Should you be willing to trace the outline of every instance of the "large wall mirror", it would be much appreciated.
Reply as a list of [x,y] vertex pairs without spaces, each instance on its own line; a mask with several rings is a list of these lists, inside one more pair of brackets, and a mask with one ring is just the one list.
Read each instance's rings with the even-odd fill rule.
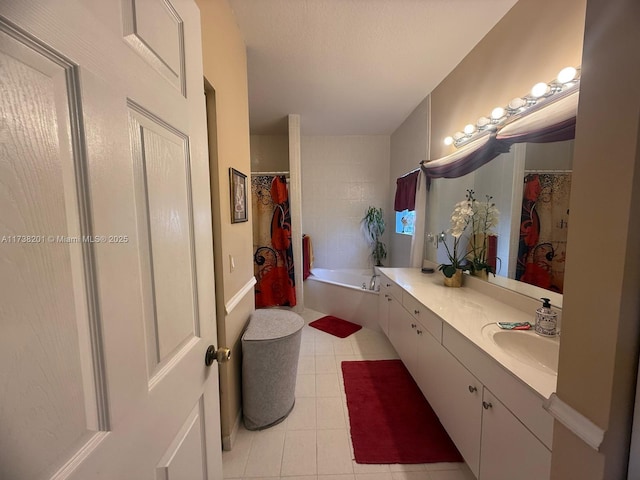
[[[564,283],[564,263],[566,256],[566,241],[569,223],[569,200],[573,152],[573,140],[549,143],[522,143],[513,145],[509,152],[501,154],[493,160],[467,175],[455,179],[441,178],[432,180],[427,205],[427,232],[440,232],[449,230],[451,213],[454,204],[464,199],[467,190],[472,188],[477,199],[484,200],[486,196],[492,196],[501,216],[497,227],[497,254],[496,277],[489,276],[490,282],[536,297],[552,295],[555,299],[554,304],[560,304]],[[443,248],[432,248],[427,248],[427,258],[438,263],[447,263],[446,253]]]
[[[574,98],[565,98],[564,105],[559,102],[550,108],[542,108],[529,118],[520,122],[525,125],[525,133],[535,132],[530,136],[520,134],[519,139],[509,146],[499,145],[503,152],[475,169],[463,167],[464,160],[452,154],[453,160],[441,159],[433,163],[442,165],[429,170],[432,175],[427,200],[425,258],[436,263],[448,263],[445,249],[436,247],[438,233],[449,231],[451,214],[456,203],[463,201],[468,190],[474,190],[476,200],[485,201],[489,195],[501,213],[495,231],[497,238],[496,276],[489,275],[490,282],[535,298],[550,297],[555,306],[561,307],[564,287],[564,269],[569,221],[569,202],[571,186],[573,151],[573,131],[577,91]],[[450,175],[442,170],[447,163],[469,172],[462,176],[455,172]],[[553,118],[545,125],[545,111]],[[433,172],[446,176],[453,176],[457,178],[438,178]],[[552,130],[557,125],[558,131]]]

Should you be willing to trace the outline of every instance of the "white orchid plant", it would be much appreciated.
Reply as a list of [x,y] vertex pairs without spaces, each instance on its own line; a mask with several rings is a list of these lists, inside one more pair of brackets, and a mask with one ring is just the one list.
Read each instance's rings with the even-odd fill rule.
[[[453,246],[451,250],[444,239],[445,235],[444,231],[441,235],[447,254],[450,263],[440,264],[439,269],[446,277],[451,278],[457,270],[464,270],[477,271],[484,270],[496,274],[487,262],[488,236],[493,234],[493,230],[497,225],[500,213],[492,201],[492,197],[487,196],[487,202],[480,202],[475,199],[473,190],[467,190],[466,199],[456,204],[451,217],[451,226],[449,232],[453,238]],[[469,240],[470,248],[465,254],[461,253],[461,240],[468,227],[471,231]]]
[[[447,244],[445,240],[442,241],[446,249],[448,258],[450,263],[446,264],[440,264],[439,269],[446,277],[451,278],[459,269],[464,270],[468,269],[466,254],[461,256],[459,252],[460,246],[460,241],[463,234],[472,220],[473,212],[470,201],[460,201],[455,206],[451,218],[451,227],[449,231],[454,238],[452,250]],[[440,237],[444,239],[444,231]]]
[[486,202],[480,202],[475,199],[473,190],[467,190],[467,201],[470,203],[473,214],[471,221],[471,232],[469,250],[467,257],[470,263],[470,271],[477,272],[484,270],[495,275],[494,267],[488,263],[488,237],[495,234],[494,229],[497,227],[500,213],[493,201],[493,197],[486,195]]

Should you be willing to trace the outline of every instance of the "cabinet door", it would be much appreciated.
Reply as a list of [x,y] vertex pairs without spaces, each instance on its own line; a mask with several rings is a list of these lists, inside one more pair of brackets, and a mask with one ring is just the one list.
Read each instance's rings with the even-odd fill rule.
[[479,480],[541,480],[550,479],[551,452],[485,387],[483,394],[482,444],[482,455],[480,461],[480,473]]
[[418,339],[417,330],[417,324],[415,320],[402,306],[399,301],[390,295],[391,300],[389,303],[389,339],[412,376],[416,378],[417,354],[417,343]]
[[[431,367],[440,378],[431,381],[440,386],[440,392],[435,398],[433,406],[447,432],[456,445],[474,475],[478,477],[480,461],[480,451],[482,408],[482,384],[454,357],[444,347],[432,361],[437,363]],[[511,480],[515,479],[520,477],[514,476]]]
[[378,321],[381,328],[385,335],[389,336],[389,308],[392,301],[391,291],[387,284],[384,280],[386,280],[385,277],[381,277],[380,288],[378,299]]
[[450,355],[442,345],[427,331],[420,329],[420,334],[418,335],[417,358],[417,367],[416,382],[425,396],[437,414],[447,406],[448,402],[448,398],[446,394],[446,384],[449,380],[442,370],[443,360],[444,355]]

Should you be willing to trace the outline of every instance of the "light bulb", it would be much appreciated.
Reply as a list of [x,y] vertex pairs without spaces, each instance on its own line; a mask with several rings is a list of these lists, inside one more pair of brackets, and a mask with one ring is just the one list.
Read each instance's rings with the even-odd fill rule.
[[465,134],[470,135],[475,132],[475,127],[473,124],[469,124],[465,126],[463,130]]
[[574,80],[577,74],[577,70],[573,67],[566,67],[559,72],[557,76],[557,81],[562,84],[564,84]]
[[513,110],[517,110],[521,108],[526,104],[526,100],[523,99],[519,97],[513,99],[509,102],[508,107]]
[[444,140],[444,144],[448,146],[453,144],[454,140],[452,136],[447,136]]
[[536,98],[542,97],[543,96],[548,92],[549,88],[549,87],[546,83],[542,82],[541,82],[534,85],[531,90],[531,95]]
[[477,122],[477,126],[480,128],[484,128],[485,127],[491,123],[491,121],[489,118],[482,116],[484,117],[480,117]]
[[497,107],[493,109],[491,113],[491,117],[495,120],[497,120],[501,118],[505,115],[505,111],[504,108],[500,107]]

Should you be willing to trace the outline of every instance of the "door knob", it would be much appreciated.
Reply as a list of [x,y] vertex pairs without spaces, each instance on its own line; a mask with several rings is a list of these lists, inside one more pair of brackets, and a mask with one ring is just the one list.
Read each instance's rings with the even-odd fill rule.
[[221,348],[217,350],[214,345],[209,345],[206,351],[205,356],[205,364],[207,367],[212,365],[213,361],[217,361],[220,363],[224,363],[228,361],[231,357],[231,350],[227,348]]

